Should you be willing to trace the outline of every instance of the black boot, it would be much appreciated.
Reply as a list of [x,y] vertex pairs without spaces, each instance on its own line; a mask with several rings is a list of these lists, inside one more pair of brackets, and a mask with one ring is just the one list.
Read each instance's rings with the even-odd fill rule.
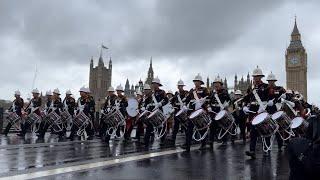
[[251,151],[246,151],[245,153],[246,155],[252,157],[250,158],[255,159],[255,157],[256,159],[255,152]]

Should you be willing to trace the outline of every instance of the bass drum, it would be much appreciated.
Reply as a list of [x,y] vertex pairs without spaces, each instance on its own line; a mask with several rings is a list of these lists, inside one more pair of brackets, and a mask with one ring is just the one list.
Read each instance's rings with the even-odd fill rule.
[[132,98],[128,99],[128,107],[127,105],[126,110],[129,116],[132,117],[136,117],[138,115],[138,111],[137,111],[139,103],[138,102],[135,98]]

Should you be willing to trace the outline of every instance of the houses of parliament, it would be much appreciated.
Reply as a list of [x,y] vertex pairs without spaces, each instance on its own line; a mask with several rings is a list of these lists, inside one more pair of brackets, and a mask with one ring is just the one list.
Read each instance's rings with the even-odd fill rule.
[[[286,83],[286,88],[292,90],[299,91],[307,100],[307,54],[305,49],[302,44],[300,31],[299,33],[296,19],[294,25],[291,35],[291,39],[290,43],[285,52]],[[104,61],[100,53],[98,64],[95,68],[94,65],[94,61],[92,57],[90,64],[89,83],[89,87],[96,101],[98,106],[103,103],[105,98],[107,89],[111,86],[112,82],[112,62],[111,57],[107,67],[105,66]],[[125,86],[125,95],[129,97],[134,95],[138,90],[143,91],[144,83],[150,84],[154,76],[154,72],[152,64],[152,58],[151,56],[149,68],[147,73],[147,77],[144,82],[140,78],[140,81],[134,85],[132,82],[131,86],[128,78],[126,81]],[[237,90],[241,90],[245,94],[248,88],[252,86],[252,83],[249,72],[244,78],[243,76],[239,79],[237,73],[234,77],[234,82],[233,87],[228,87],[227,78],[224,78],[224,88],[228,89],[231,93]],[[213,84],[208,77],[206,83],[207,88],[211,89]]]

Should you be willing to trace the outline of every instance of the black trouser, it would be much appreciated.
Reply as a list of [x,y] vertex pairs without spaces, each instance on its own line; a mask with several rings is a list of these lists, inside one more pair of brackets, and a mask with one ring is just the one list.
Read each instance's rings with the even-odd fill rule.
[[[246,139],[246,117],[244,114],[243,116],[239,115],[239,116],[235,113],[233,113],[233,117],[235,118],[235,122],[238,127],[239,127],[240,131],[240,137],[244,142]],[[233,135],[232,138],[234,140],[235,140],[237,135]],[[234,129],[232,129],[232,132],[236,132],[236,130]],[[235,126],[234,128],[236,128]]]
[[[194,124],[190,121],[188,121],[188,122],[187,126],[188,124],[186,135],[187,136],[186,139],[186,143],[187,149],[190,149],[190,147],[192,143]],[[202,140],[201,141],[201,145],[203,146],[207,145],[206,144],[207,137]],[[206,129],[199,131],[200,135],[202,136],[206,131]]]
[[[52,132],[53,130],[55,134],[56,133],[60,135],[58,136],[61,137],[65,134],[66,131],[64,127],[58,127],[58,126],[53,123],[52,125],[47,122],[42,121],[40,125],[39,137],[42,138],[46,135],[45,134],[50,126],[51,126]],[[57,132],[54,130],[58,130],[58,132]],[[59,129],[61,128],[61,130]]]
[[[92,137],[94,134],[94,130],[92,126],[91,127],[91,123],[89,123],[85,129],[86,132],[88,136]],[[74,124],[73,124],[71,128],[70,138],[73,139],[74,136],[76,135],[79,128]]]
[[[214,119],[214,117],[211,117],[212,121],[210,125],[209,138],[210,143],[212,143],[216,140],[214,139],[221,140],[217,138],[219,137],[218,136],[221,130],[221,135],[225,133],[225,130],[219,126],[219,124]],[[224,142],[227,142],[228,140],[229,133],[228,132],[220,139]]]
[[178,117],[174,117],[174,123],[172,135],[172,139],[175,143],[176,139],[176,137],[180,129],[180,126],[183,130],[184,128],[185,135],[187,135],[186,130],[186,126],[185,128],[186,124],[185,126]]
[[6,135],[10,132],[9,131],[12,126],[12,125],[9,121],[4,131],[5,136]]
[[140,140],[140,136],[143,135],[144,135],[144,125],[141,120],[138,120],[137,124],[136,133],[135,137],[139,140]]
[[[148,124],[146,128],[146,132],[144,136],[144,142],[146,146],[149,146],[151,139],[152,141],[152,136],[154,139],[155,134],[154,133],[154,127],[150,124]],[[165,133],[161,138],[162,139],[160,139],[162,143],[165,141],[166,135]],[[160,134],[161,128],[158,128],[158,131]],[[162,128],[166,128],[167,126],[168,125],[164,125]]]
[[[256,142],[258,137],[260,137],[259,133],[258,132],[254,126],[251,126],[250,131],[250,151],[255,152],[256,146]],[[266,137],[265,139],[266,141],[266,145],[269,146],[270,146],[270,137]]]

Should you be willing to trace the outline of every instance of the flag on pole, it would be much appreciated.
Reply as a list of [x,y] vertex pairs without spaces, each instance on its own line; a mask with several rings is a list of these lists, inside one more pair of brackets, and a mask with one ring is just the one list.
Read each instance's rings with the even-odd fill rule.
[[107,47],[102,44],[102,48],[107,49],[109,48]]

